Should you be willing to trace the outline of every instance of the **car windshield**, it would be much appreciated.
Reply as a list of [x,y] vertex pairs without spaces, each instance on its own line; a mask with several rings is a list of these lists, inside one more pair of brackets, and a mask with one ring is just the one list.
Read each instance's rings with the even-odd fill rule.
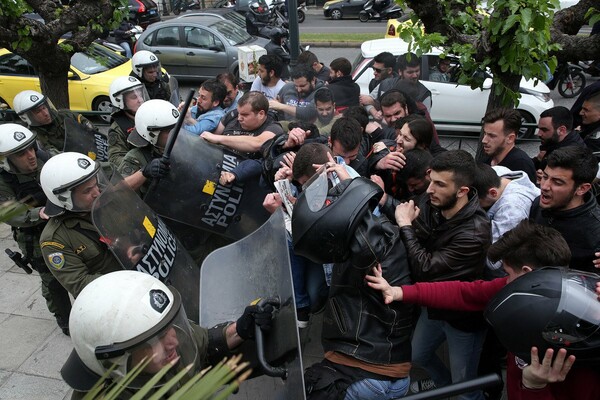
[[224,20],[220,20],[210,25],[214,29],[215,29],[226,38],[230,45],[234,45],[233,46],[245,43],[251,40],[252,38],[246,31],[242,30],[236,25],[228,21]]
[[103,46],[93,43],[83,52],[78,52],[73,55],[71,59],[71,65],[80,71],[86,74],[91,75],[103,72],[121,65],[128,61],[128,59]]

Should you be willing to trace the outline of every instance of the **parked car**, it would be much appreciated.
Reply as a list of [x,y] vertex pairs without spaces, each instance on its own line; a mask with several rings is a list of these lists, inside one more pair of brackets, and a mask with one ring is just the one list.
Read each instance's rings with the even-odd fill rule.
[[150,26],[141,36],[136,45],[136,51],[143,50],[148,50],[157,55],[162,65],[173,76],[184,79],[198,79],[202,80],[213,78],[221,72],[230,72],[238,76],[238,47],[243,46],[257,45],[263,47],[268,43],[267,39],[250,36],[247,32],[232,22],[212,16],[191,16],[157,23]]
[[[75,53],[71,58],[71,66],[68,78],[70,109],[76,111],[113,111],[109,96],[109,87],[113,80],[120,76],[127,76],[131,71],[131,64],[130,60],[99,44],[92,43],[86,51]],[[21,91],[29,89],[42,92],[38,75],[30,63],[19,55],[13,53],[6,49],[0,49],[0,103],[7,103],[11,109],[14,97]]]
[[334,20],[354,18],[358,18],[359,12],[363,10],[364,5],[366,4],[367,0],[334,0],[328,1],[323,5],[323,10],[325,18],[330,18]]
[[[459,85],[454,79],[460,67],[457,57],[448,56],[451,61],[451,68],[454,72],[450,82],[437,82],[429,80],[429,71],[437,65],[441,49],[433,49],[430,53],[424,54],[421,58],[421,82],[432,92],[432,102],[431,117],[439,130],[470,132],[477,132],[481,129],[478,125],[485,113],[492,82],[489,72],[481,71],[488,76],[484,81],[483,90],[472,89],[467,85]],[[360,86],[362,94],[368,94],[368,85],[373,76],[372,66],[374,57],[381,52],[387,51],[397,56],[406,53],[408,49],[408,44],[400,39],[379,39],[364,42],[361,47],[361,52],[353,63],[353,80]],[[523,123],[536,123],[539,119],[540,113],[554,106],[550,96],[550,89],[540,81],[534,85],[534,81],[522,79],[519,90],[521,97],[517,109],[521,114]],[[531,127],[524,127],[519,134],[519,138],[533,138],[536,128]],[[462,125],[455,122],[467,122],[473,125]]]
[[194,11],[188,12],[179,16],[178,19],[185,18],[201,16],[212,16],[219,19],[227,20],[235,24],[241,28],[245,30],[246,28],[246,24],[245,17],[231,8],[211,8],[209,9],[205,9],[201,11]]
[[138,25],[144,28],[153,23],[161,21],[161,19],[157,4],[152,0],[129,0],[129,17],[131,21],[133,21],[134,25]]

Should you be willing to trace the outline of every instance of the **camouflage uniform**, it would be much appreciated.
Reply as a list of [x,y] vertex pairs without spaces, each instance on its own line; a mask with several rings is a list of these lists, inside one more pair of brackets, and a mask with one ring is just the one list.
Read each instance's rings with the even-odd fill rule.
[[41,126],[30,126],[29,128],[32,132],[37,133],[37,140],[46,151],[52,156],[63,152],[65,141],[65,128],[64,119],[69,118],[74,120],[83,125],[92,129],[96,129],[91,122],[80,114],[74,113],[69,110],[60,110],[56,113],[52,111],[52,116],[53,120],[50,124]]
[[39,184],[39,173],[46,157],[43,152],[37,151],[38,170],[30,174],[22,174],[13,171],[9,172],[2,170],[0,174],[0,202],[14,199],[26,202],[31,208],[7,221],[12,228],[13,236],[25,258],[29,260],[32,267],[39,273],[42,283],[42,294],[45,298],[48,309],[55,317],[58,324],[64,332],[68,335],[68,321],[71,308],[70,299],[68,293],[54,277],[45,264],[39,246],[40,235],[47,222],[39,217],[39,212],[46,202],[46,198]]
[[126,141],[129,134],[135,127],[135,122],[133,118],[128,115],[126,111],[120,110],[111,114],[112,123],[108,131],[108,160],[115,168],[119,168],[123,159],[128,152],[135,148]]

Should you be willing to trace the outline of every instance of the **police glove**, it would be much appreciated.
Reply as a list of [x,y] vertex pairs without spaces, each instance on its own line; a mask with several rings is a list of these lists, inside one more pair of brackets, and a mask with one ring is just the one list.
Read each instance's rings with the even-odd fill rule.
[[142,173],[145,178],[162,178],[168,174],[170,167],[168,162],[162,158],[156,158],[151,161],[143,168]]
[[274,308],[270,303],[263,306],[257,305],[251,305],[246,307],[243,314],[236,322],[236,332],[241,338],[245,340],[254,338],[255,332],[255,326],[259,326],[263,331],[267,331],[271,328],[272,314]]

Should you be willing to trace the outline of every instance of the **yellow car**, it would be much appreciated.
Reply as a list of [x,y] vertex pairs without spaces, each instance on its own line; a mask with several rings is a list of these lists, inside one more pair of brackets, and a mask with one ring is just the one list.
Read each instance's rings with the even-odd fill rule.
[[[99,44],[92,43],[86,51],[75,53],[71,59],[71,67],[68,76],[68,82],[70,105],[70,109],[74,111],[112,111],[109,95],[109,86],[116,77],[129,75],[132,69],[130,60]],[[33,67],[22,57],[5,49],[0,49],[0,102],[8,104],[11,109],[14,96],[24,90],[35,90],[41,92],[41,88],[38,76]],[[108,116],[102,118],[108,121]]]
[[401,26],[405,26],[409,27],[412,26],[412,22],[410,19],[411,16],[410,13],[405,13],[402,17],[395,19],[390,19],[387,21],[386,32],[384,38],[399,38],[399,29]]

